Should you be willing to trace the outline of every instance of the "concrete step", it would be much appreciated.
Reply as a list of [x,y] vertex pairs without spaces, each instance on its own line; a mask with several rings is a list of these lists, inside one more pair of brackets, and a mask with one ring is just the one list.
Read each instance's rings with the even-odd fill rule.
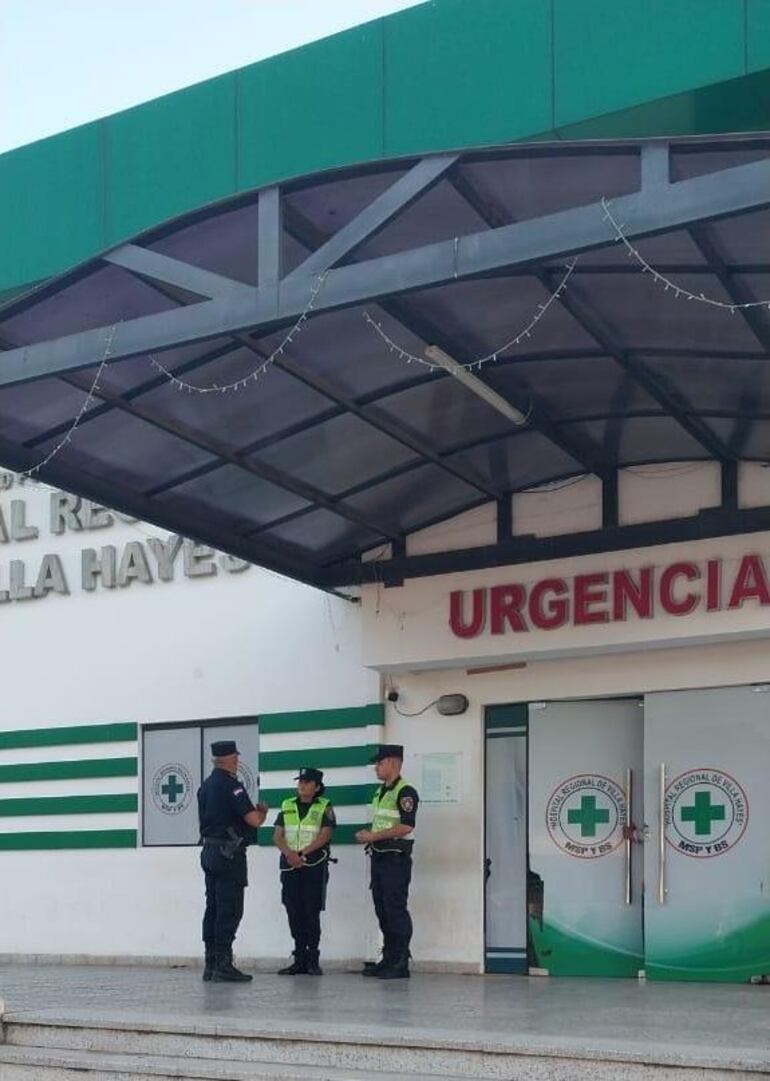
[[[324,1025],[322,1030],[296,1023],[291,1026],[234,1018],[154,1018],[152,1022],[122,1017],[72,1019],[44,1012],[33,1015],[8,1014],[4,1019],[4,1043],[0,1045],[0,1081],[24,1081],[37,1076],[43,1081],[74,1081],[76,1072],[88,1068],[95,1077],[136,1079],[146,1077],[266,1079],[348,1081],[410,1077],[434,1081],[437,1077],[462,1081],[704,1081],[768,1081],[770,1056],[737,1048],[718,1056],[685,1045],[674,1052],[661,1052],[652,1041],[642,1048],[620,1050],[616,1044],[578,1044],[557,1038],[511,1037],[506,1042],[453,1037],[450,1031],[401,1032],[397,1026],[385,1035],[374,1025]],[[174,1067],[165,1074],[153,1065],[158,1063]]]
[[[294,1065],[279,1063],[252,1062],[244,1063],[141,1054],[116,1054],[86,1050],[70,1050],[0,1045],[0,1081],[92,1081],[156,1081],[160,1078],[172,1078],[178,1081],[308,1081],[308,1067],[303,1064]],[[400,1081],[400,1077],[391,1073],[325,1068],[312,1070],[313,1081]],[[435,1075],[413,1075],[411,1081],[435,1081]],[[462,1081],[455,1077],[446,1081]]]

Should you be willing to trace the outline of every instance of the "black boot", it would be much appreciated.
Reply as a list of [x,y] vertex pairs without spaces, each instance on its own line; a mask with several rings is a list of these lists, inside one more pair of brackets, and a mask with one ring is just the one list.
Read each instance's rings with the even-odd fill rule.
[[410,954],[408,948],[401,948],[394,951],[389,959],[389,963],[376,974],[377,978],[382,980],[405,979],[410,978],[409,963]]
[[307,960],[306,973],[313,976],[319,976],[323,975],[323,971],[320,966],[319,961],[319,950],[308,949],[307,954]]
[[294,959],[292,963],[278,971],[278,975],[291,975],[306,974],[308,970],[307,950],[303,947],[301,948],[296,948],[293,952]]
[[205,943],[205,955],[204,968],[202,978],[205,983],[211,981],[213,972],[215,965],[215,951],[213,943]]
[[233,956],[231,947],[226,949],[217,949],[215,959],[215,966],[213,970],[211,978],[213,982],[235,982],[240,983],[251,982],[253,978],[252,975],[244,973],[237,969],[233,963]]
[[379,961],[364,961],[361,976],[378,976],[390,966],[391,957],[393,957],[393,950],[383,947],[383,955]]

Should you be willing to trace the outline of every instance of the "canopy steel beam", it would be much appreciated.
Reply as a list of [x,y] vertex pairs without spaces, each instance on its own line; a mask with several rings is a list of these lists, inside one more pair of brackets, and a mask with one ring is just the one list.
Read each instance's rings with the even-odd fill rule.
[[345,226],[330,237],[287,276],[286,282],[325,272],[353,253],[363,243],[374,236],[412,203],[437,183],[458,160],[458,154],[444,154],[423,158]]
[[541,538],[526,536],[482,547],[381,561],[376,564],[360,561],[328,566],[320,572],[319,579],[324,585],[337,587],[378,583],[388,586],[407,579],[561,559],[716,537],[770,531],[770,507],[740,510],[717,508],[689,518],[665,520]]
[[[600,202],[505,226],[330,270],[314,303],[314,315],[449,282],[604,246],[615,240],[614,228],[603,213]],[[277,307],[272,289],[257,289],[244,299],[212,299],[182,309],[145,316],[22,347],[4,354],[0,370],[0,386],[28,382],[99,363],[110,345],[110,362],[246,330],[267,330],[293,322],[307,307],[317,278],[306,275],[281,282]],[[613,199],[613,212],[630,240],[770,205],[770,158],[664,186],[656,186]]]
[[128,271],[144,279],[173,286],[204,298],[235,299],[248,300],[253,297],[254,289],[245,284],[129,242],[101,257],[105,262]]

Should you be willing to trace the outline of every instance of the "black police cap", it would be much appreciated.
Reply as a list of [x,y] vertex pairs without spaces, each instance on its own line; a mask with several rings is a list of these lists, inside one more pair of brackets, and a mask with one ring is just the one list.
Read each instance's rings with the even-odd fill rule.
[[225,757],[235,754],[239,754],[235,740],[219,740],[211,743],[211,755],[216,758]]
[[294,779],[302,781],[311,781],[319,784],[323,784],[323,771],[313,768],[303,767]]
[[403,760],[404,754],[402,745],[390,744],[379,744],[375,754],[370,760],[371,763],[376,763],[384,759],[392,757]]

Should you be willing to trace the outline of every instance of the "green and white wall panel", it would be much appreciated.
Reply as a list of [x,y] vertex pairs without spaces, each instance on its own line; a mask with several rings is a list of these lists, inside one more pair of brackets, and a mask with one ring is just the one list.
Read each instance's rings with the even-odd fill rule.
[[266,825],[259,831],[259,844],[272,843],[272,827],[282,800],[296,791],[294,777],[302,766],[322,768],[329,798],[335,807],[338,825],[335,836],[336,844],[353,843],[353,833],[368,822],[368,807],[374,788],[374,775],[370,760],[374,746],[384,739],[384,707],[380,703],[360,707],[262,715],[259,720],[260,732],[260,793],[271,809]]
[[0,732],[0,851],[56,849],[135,848],[137,843],[138,791],[137,724],[128,722]]
[[[0,732],[0,851],[59,849],[136,848],[138,835],[138,726],[134,723],[114,723]],[[373,791],[372,747],[383,740],[384,709],[380,704],[360,707],[270,714],[259,717],[261,795],[272,808],[266,824],[259,832],[259,844],[272,844],[272,827],[282,800],[296,791],[294,776],[303,765],[324,769],[327,791],[338,813],[337,843],[352,843],[354,832],[368,821],[367,807]]]

